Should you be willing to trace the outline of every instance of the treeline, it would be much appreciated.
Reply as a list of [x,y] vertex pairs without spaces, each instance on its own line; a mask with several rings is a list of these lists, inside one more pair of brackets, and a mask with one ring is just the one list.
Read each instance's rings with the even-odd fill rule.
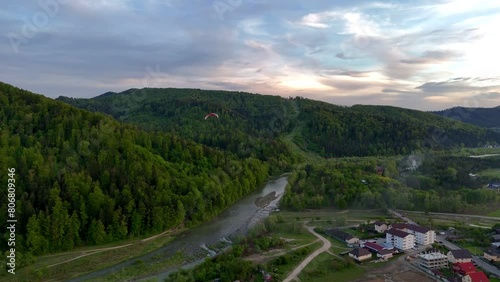
[[[496,191],[485,189],[472,189],[461,186],[452,190],[443,189],[429,190],[421,190],[408,187],[405,182],[406,177],[395,176],[396,179],[376,174],[373,160],[360,160],[358,164],[350,162],[333,162],[323,165],[308,165],[295,171],[291,174],[287,188],[282,200],[282,206],[295,210],[302,210],[308,208],[321,208],[325,207],[346,208],[350,207],[359,208],[391,208],[440,212],[461,212],[469,210],[474,206],[500,202],[500,197]],[[449,177],[444,174],[444,178]]]
[[[122,121],[136,124],[145,129],[176,133],[180,136],[208,146],[232,152],[240,157],[253,157],[266,162],[273,162],[272,169],[276,166],[281,167],[293,162],[296,158],[284,143],[276,137],[285,132],[290,131],[293,126],[294,109],[287,99],[276,96],[253,95],[239,92],[213,91],[194,89],[131,89],[121,93],[109,93],[90,99],[75,99],[63,97],[57,99],[81,108],[93,111],[107,113]],[[212,112],[217,113],[220,118],[212,117],[204,121],[204,115]]]
[[414,172],[400,179],[410,187],[418,189],[439,191],[454,190],[460,189],[464,187],[475,189],[480,188],[492,181],[498,181],[500,178],[489,178],[481,177],[477,174],[484,170],[495,168],[500,168],[500,157],[476,158],[442,155],[435,153],[420,156],[423,161],[420,167]]
[[[365,156],[378,155],[406,155],[413,151],[426,148],[433,149],[447,149],[500,143],[500,134],[482,128],[441,117],[432,113],[387,106],[361,106],[343,107],[299,97],[295,98],[286,98],[238,92],[191,89],[145,89],[129,89],[121,93],[109,93],[90,99],[75,99],[64,97],[58,99],[84,109],[106,113],[122,121],[136,124],[145,129],[173,132],[181,136],[212,147],[230,151],[241,157],[252,156],[263,161],[272,161],[282,166],[296,159],[280,137],[294,132],[295,142],[302,149],[316,152],[325,157]],[[217,112],[221,118],[203,120],[204,115],[210,112]]]
[[305,123],[302,130],[302,135],[309,149],[319,153],[325,157],[366,156],[375,155],[405,155],[415,150],[426,149],[447,149],[464,147],[475,147],[490,144],[500,144],[500,134],[481,128],[449,119],[443,118],[433,114],[419,111],[386,106],[364,106],[342,107],[305,99],[296,99],[301,111],[299,119]]
[[493,108],[478,108],[456,107],[451,108],[446,110],[431,112],[437,115],[453,119],[483,127],[488,128],[500,128],[500,122],[499,118],[500,112],[500,106]]
[[[100,244],[130,237],[156,233],[183,223],[190,225],[212,218],[240,198],[265,182],[269,175],[286,168],[273,163],[274,168],[270,170],[270,164],[252,157],[243,158],[186,140],[173,134],[153,133],[140,130],[135,126],[122,124],[105,115],[92,113],[4,84],[0,84],[0,119],[1,123],[0,144],[0,167],[6,173],[0,174],[0,182],[7,183],[7,167],[16,168],[16,249],[17,253],[38,255],[46,253],[70,250],[78,246]],[[7,211],[7,193],[0,193],[0,209]],[[0,213],[1,228],[6,228],[6,213]],[[0,237],[0,245],[3,252],[7,246],[6,237]]]

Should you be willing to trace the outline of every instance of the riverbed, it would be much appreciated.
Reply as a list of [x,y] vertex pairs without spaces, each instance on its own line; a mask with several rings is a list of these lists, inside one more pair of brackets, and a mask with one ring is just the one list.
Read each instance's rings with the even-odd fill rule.
[[[276,208],[288,182],[288,176],[283,176],[277,179],[269,181],[265,186],[257,190],[246,196],[230,207],[213,220],[200,225],[189,230],[179,236],[166,246],[142,256],[115,265],[74,279],[69,281],[75,282],[84,281],[110,274],[123,269],[132,265],[139,260],[145,262],[146,265],[151,265],[170,258],[177,252],[181,251],[187,256],[212,256],[216,254],[218,250],[211,248],[217,244],[229,246],[231,243],[231,238],[238,234],[246,234],[250,228],[267,217]],[[178,270],[178,269],[167,269],[147,279],[155,277],[161,281],[171,273]],[[203,259],[187,263],[181,268],[191,267],[202,262]]]

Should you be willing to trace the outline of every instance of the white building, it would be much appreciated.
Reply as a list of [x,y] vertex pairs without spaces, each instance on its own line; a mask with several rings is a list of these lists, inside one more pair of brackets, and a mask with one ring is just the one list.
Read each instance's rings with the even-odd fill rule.
[[415,236],[415,243],[421,245],[430,245],[434,243],[436,238],[435,231],[426,228],[421,226],[410,224],[393,224],[388,228],[393,229],[398,229],[411,234]]
[[376,232],[380,233],[384,233],[388,228],[387,224],[385,222],[377,221],[374,224],[374,228]]
[[350,253],[349,251],[349,256],[355,260],[361,262],[369,259],[372,258],[372,254],[368,249],[362,248],[355,248],[357,249],[353,249]]
[[415,245],[415,237],[414,235],[401,230],[396,229],[392,228],[394,229],[389,229],[386,233],[386,243],[391,245],[398,249],[403,250],[407,250],[413,248]]
[[448,267],[448,257],[442,253],[437,251],[433,251],[424,254],[420,254],[419,256],[420,260],[420,265],[425,268],[430,269],[439,269],[443,268]]

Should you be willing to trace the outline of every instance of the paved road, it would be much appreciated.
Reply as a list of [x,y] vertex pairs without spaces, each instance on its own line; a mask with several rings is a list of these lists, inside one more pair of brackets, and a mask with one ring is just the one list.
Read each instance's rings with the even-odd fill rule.
[[323,242],[323,246],[322,247],[311,254],[295,268],[283,282],[289,282],[296,279],[298,275],[315,257],[324,252],[329,250],[331,246],[331,242],[313,230],[315,227],[309,226],[311,227],[307,227],[308,231],[318,238]]
[[417,225],[418,225],[417,223],[402,215],[399,211],[391,210],[389,209],[388,211],[390,214],[403,220],[410,224]]
[[436,235],[436,241],[441,242],[447,249],[452,250],[456,250],[463,249],[446,240],[446,236],[448,235]]
[[478,266],[482,268],[485,272],[488,272],[493,274],[497,277],[500,277],[500,270],[495,266],[485,261],[478,256],[473,256],[473,261],[476,262]]

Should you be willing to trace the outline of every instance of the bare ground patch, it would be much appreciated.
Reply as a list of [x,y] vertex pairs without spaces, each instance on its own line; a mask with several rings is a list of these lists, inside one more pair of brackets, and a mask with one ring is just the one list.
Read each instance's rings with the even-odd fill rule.
[[268,194],[263,197],[257,198],[255,202],[255,205],[261,208],[262,208],[266,206],[273,201],[278,198],[278,197],[275,191],[272,192]]

